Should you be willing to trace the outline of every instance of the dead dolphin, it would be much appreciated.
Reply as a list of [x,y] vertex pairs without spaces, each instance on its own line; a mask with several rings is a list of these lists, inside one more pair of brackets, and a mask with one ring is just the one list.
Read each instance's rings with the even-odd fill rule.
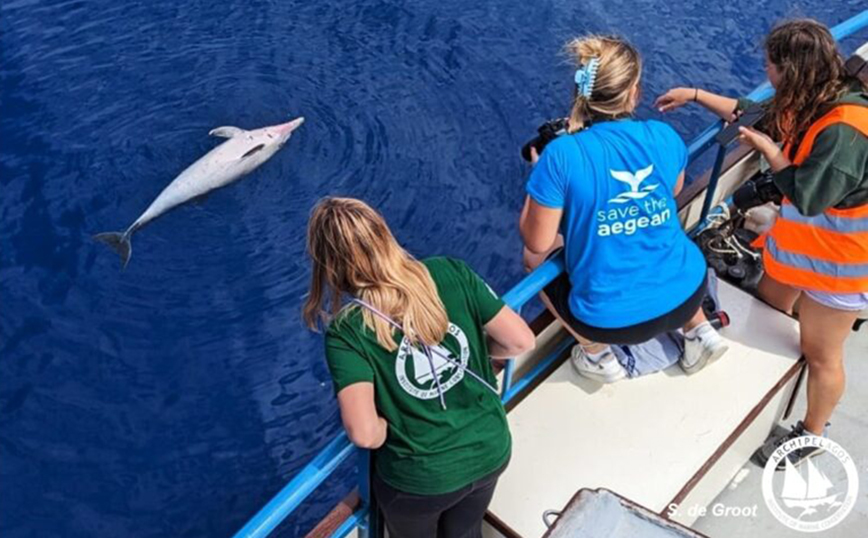
[[209,134],[228,139],[188,167],[169,184],[140,216],[123,232],[112,232],[96,234],[93,238],[112,247],[121,257],[122,267],[127,267],[131,254],[131,237],[134,232],[173,208],[234,182],[257,168],[269,159],[287,142],[291,135],[304,121],[303,116],[286,123],[248,131],[235,127],[224,126],[212,130]]

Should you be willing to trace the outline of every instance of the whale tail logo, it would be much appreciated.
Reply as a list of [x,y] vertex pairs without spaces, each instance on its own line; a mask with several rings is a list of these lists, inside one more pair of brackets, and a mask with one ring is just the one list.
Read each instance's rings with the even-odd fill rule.
[[618,181],[625,183],[630,186],[630,191],[622,193],[609,201],[615,203],[625,203],[631,200],[642,199],[658,188],[659,184],[650,185],[645,187],[640,190],[640,184],[653,173],[653,164],[636,172],[610,170],[612,177]]
[[132,248],[130,238],[131,234],[129,230],[126,232],[110,232],[97,234],[93,236],[94,239],[107,245],[114,249],[121,258],[122,268],[126,268],[130,260]]

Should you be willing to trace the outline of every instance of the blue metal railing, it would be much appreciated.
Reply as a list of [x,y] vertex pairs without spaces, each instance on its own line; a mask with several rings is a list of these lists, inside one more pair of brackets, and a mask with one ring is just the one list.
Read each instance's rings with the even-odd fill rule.
[[[360,505],[350,517],[332,534],[332,538],[342,538],[357,528],[366,531],[369,512],[368,483],[368,453],[356,448],[342,430],[325,446],[316,457],[235,534],[233,538],[261,538],[267,536],[290,514],[341,464],[354,454],[360,457],[360,466],[364,470],[360,474]],[[564,258],[560,256],[546,262],[525,277],[502,297],[513,310],[518,310],[535,296],[564,270]],[[514,360],[508,361],[504,373],[502,398],[505,404],[532,383],[549,368],[572,342],[567,338],[529,372],[513,383]],[[722,128],[722,122],[718,121],[707,128],[688,145],[688,163],[692,163],[715,143],[714,137]],[[840,40],[868,27],[868,9],[830,29],[835,40]],[[713,198],[726,148],[719,148],[706,193],[705,207]],[[772,97],[774,90],[766,81],[748,94],[748,98],[759,101]]]
[[356,448],[350,441],[345,432],[341,430],[321,451],[310,463],[283,488],[240,530],[236,533],[235,537],[262,537],[267,536],[291,513],[341,464],[355,452]]

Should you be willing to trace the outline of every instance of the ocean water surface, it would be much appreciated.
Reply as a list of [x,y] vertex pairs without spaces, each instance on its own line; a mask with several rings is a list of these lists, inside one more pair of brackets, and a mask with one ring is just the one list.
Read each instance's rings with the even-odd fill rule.
[[[778,18],[809,15],[833,25],[865,8],[862,0],[736,2],[597,1],[482,2],[405,0],[223,1],[3,0],[0,9],[0,537],[228,536],[243,524],[341,428],[322,352],[322,337],[303,328],[298,314],[309,276],[303,241],[308,211],[317,199],[329,193],[361,197],[384,212],[401,242],[417,256],[446,255],[464,258],[502,293],[522,276],[517,221],[527,169],[517,151],[542,120],[565,114],[569,105],[571,70],[560,48],[569,37],[588,32],[618,33],[631,39],[645,56],[641,118],[658,116],[649,106],[655,96],[672,85],[695,85],[740,95],[763,80],[760,38]],[[282,151],[252,175],[200,203],[178,208],[134,236],[130,268],[121,272],[116,255],[90,239],[94,233],[124,229],[178,173],[218,143],[207,131],[222,124],[254,129],[301,115],[308,120]],[[283,536],[302,536],[353,484],[349,466],[329,481],[279,530]],[[712,119],[694,108],[666,117],[688,140]]]

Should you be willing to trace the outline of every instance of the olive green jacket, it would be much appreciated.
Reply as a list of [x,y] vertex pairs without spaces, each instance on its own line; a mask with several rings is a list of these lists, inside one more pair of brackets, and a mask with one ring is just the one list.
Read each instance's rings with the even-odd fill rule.
[[[774,183],[804,216],[812,216],[820,214],[829,208],[845,209],[868,204],[868,137],[852,127],[844,124],[833,124],[821,131],[816,138],[810,154],[800,166],[790,166],[774,174]],[[854,104],[868,107],[868,92],[855,82],[850,91],[839,100],[837,104]],[[751,104],[748,99],[739,99],[739,109]]]

